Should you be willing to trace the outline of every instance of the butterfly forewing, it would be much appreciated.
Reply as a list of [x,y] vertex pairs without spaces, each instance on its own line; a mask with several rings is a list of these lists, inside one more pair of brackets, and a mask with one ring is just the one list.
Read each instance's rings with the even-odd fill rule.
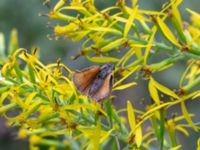
[[100,100],[108,98],[111,92],[112,89],[113,77],[111,72],[110,74],[108,74],[103,82],[103,83],[99,89],[93,94],[95,95],[92,95],[89,97],[96,101],[100,101]]
[[100,70],[100,66],[93,66],[88,68],[87,68],[79,72],[75,72],[73,75],[73,80],[74,84],[79,91],[84,95],[87,95],[88,93],[88,91],[92,83],[96,76],[99,72]]

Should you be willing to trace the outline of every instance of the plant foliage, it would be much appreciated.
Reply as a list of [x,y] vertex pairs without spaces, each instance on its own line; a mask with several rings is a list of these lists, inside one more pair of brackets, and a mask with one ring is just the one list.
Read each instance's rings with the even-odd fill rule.
[[[134,102],[127,100],[127,107],[119,110],[116,110],[111,101],[112,97],[99,103],[93,101],[84,96],[77,93],[71,79],[73,71],[59,60],[55,63],[44,65],[39,59],[39,54],[35,48],[30,54],[24,48],[18,48],[16,30],[12,31],[8,53],[8,58],[5,53],[4,40],[3,34],[0,34],[0,52],[2,65],[0,83],[0,114],[6,118],[8,127],[19,127],[18,138],[28,138],[30,143],[30,148],[34,150],[43,146],[54,149],[71,149],[75,150],[84,149],[105,149],[108,145],[113,149],[150,149],[156,145],[160,149],[168,149],[175,150],[182,149],[182,143],[177,142],[176,132],[181,132],[187,136],[191,135],[187,132],[190,128],[197,132],[200,130],[198,124],[193,123],[192,119],[196,115],[190,113],[186,105],[186,101],[196,100],[200,95],[200,91],[198,88],[200,81],[200,71],[199,67],[200,63],[200,14],[190,9],[185,10],[191,14],[191,22],[186,22],[182,20],[180,12],[178,8],[183,0],[171,0],[165,4],[160,11],[144,10],[138,4],[137,0],[132,0],[129,6],[125,0],[117,0],[115,5],[99,10],[95,4],[95,0],[59,0],[50,11],[47,15],[51,20],[56,20],[58,24],[54,28],[54,35],[50,37],[54,39],[61,37],[69,39],[75,42],[82,41],[81,49],[74,58],[82,57],[86,57],[89,61],[97,63],[105,63],[109,62],[117,64],[114,72],[119,75],[113,86],[113,91],[122,90],[129,88],[137,84],[134,79],[124,82],[128,77],[135,73],[142,73],[142,79],[148,80],[148,90],[150,95],[149,100],[152,99],[151,104],[145,107],[145,112],[134,107]],[[171,67],[181,60],[187,60],[187,66],[180,80],[178,90],[171,89],[160,83],[154,78],[154,73],[160,72]],[[182,115],[173,115],[171,118],[166,115],[170,108],[176,105],[182,110]],[[162,52],[166,57],[156,63],[152,63],[152,59],[159,56]],[[163,42],[157,39],[157,34],[161,34],[163,38]],[[145,128],[144,123],[150,121],[149,127]],[[127,118],[122,115],[123,111],[127,114]],[[197,145],[200,149],[200,143],[198,139]],[[13,110],[17,113],[13,116]],[[45,4],[51,3],[46,0]]]

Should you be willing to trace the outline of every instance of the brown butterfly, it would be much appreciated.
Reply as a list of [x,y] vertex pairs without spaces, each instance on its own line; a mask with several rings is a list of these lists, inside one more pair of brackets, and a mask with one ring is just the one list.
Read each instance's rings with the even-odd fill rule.
[[100,101],[100,100],[108,98],[110,96],[112,88],[113,80],[112,70],[115,68],[114,64],[106,64],[102,66],[100,66],[98,65],[87,68],[79,72],[75,72],[73,75],[73,79],[72,79],[75,86],[81,94],[85,95],[92,99],[96,101]]

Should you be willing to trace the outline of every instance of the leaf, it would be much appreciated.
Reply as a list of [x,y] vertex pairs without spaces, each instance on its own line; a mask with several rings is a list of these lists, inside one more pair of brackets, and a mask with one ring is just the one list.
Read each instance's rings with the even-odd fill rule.
[[183,145],[179,145],[177,146],[169,149],[172,150],[179,150],[182,146]]
[[182,29],[182,20],[179,12],[178,7],[182,1],[183,0],[177,0],[175,4],[172,4],[172,12],[173,16],[176,20],[180,28]]
[[110,51],[114,49],[116,49],[120,46],[124,44],[125,40],[124,38],[121,38],[116,40],[112,42],[111,42],[105,46],[100,49],[102,53],[103,52],[107,52]]
[[32,65],[30,64],[28,64],[28,66],[29,76],[32,83],[36,83],[36,81],[34,69]]
[[132,7],[134,8],[136,5],[138,0],[132,0]]
[[135,139],[137,147],[141,147],[140,146],[142,142],[142,137],[143,139],[142,134],[142,127],[140,126],[136,128],[135,133]]
[[6,99],[9,95],[9,91],[1,93],[0,98],[0,107],[4,106],[3,105],[4,100],[6,100]]
[[82,39],[87,36],[87,33],[88,35],[90,31],[76,31],[78,32],[74,32],[75,35],[77,35],[72,38],[73,42],[77,42],[81,40]]
[[185,70],[181,77],[181,78],[179,82],[179,87],[181,88],[183,85],[183,81],[186,77],[187,74],[193,65],[194,63],[194,61],[191,61],[187,68]]
[[113,89],[113,91],[118,90],[123,90],[132,86],[137,85],[137,83],[135,82],[131,82],[133,83],[129,83],[118,86]]
[[100,143],[101,143],[107,139],[114,130],[115,129],[111,129],[111,130],[105,132],[102,137],[101,136]]
[[198,138],[197,143],[197,150],[199,150],[200,148],[200,138]]
[[112,28],[104,27],[88,27],[88,30],[90,30],[102,32],[108,32],[117,34],[121,34],[122,33],[118,30]]
[[177,95],[171,90],[157,82],[152,78],[151,77],[152,84],[159,90],[167,95],[172,96],[174,98],[179,99],[178,95]]
[[163,149],[164,144],[164,140],[165,128],[165,111],[166,110],[162,109],[160,111],[160,122],[159,137],[160,145],[160,149]]
[[189,136],[189,132],[185,129],[179,125],[175,127],[176,129],[177,130],[178,130],[187,136]]
[[190,124],[191,124],[191,126],[197,133],[198,129],[194,124],[188,112],[184,102],[182,100],[181,104],[181,108],[182,112],[185,117],[186,121]]
[[174,25],[177,31],[177,32],[180,36],[181,40],[183,40],[184,43],[186,43],[186,39],[184,34],[183,32],[182,21],[180,13],[178,9],[178,5],[183,1],[181,0],[178,1],[177,0],[175,4],[172,4],[172,15],[171,19],[172,17],[172,22]]
[[141,48],[137,47],[139,48],[135,47],[135,49],[134,47],[135,53],[138,59],[142,57],[142,52]]
[[133,54],[134,56],[135,52],[132,48],[130,52],[126,57],[125,57],[121,65],[123,67],[126,65],[127,61],[131,59],[132,57],[133,59]]
[[130,101],[127,101],[127,111],[128,119],[131,130],[135,130],[136,122],[134,112],[134,110]]
[[91,15],[87,9],[85,7],[81,6],[67,6],[63,7],[58,10],[59,12],[65,10],[72,10],[82,12],[80,13],[84,14],[85,17],[90,16],[91,16]]
[[21,70],[20,69],[18,64],[14,64],[14,68],[17,75],[21,82],[23,82],[23,75]]
[[200,14],[188,8],[186,8],[187,11],[198,18],[199,20],[200,18]]
[[33,99],[37,94],[37,92],[33,92],[31,93],[27,96],[27,97],[25,101],[25,105],[27,105],[27,106],[31,103]]
[[152,46],[154,37],[157,30],[157,28],[155,25],[152,29],[152,33],[146,48],[144,55],[144,66],[148,65],[147,64],[147,60],[150,50]]
[[200,96],[200,90],[198,90],[198,92],[197,90],[192,98],[193,99],[195,99]]
[[166,24],[165,24],[163,20],[158,17],[157,16],[157,21],[158,25],[162,32],[165,37],[173,44],[179,47],[181,47],[181,46],[174,35],[170,30]]
[[120,66],[121,63],[121,67],[122,65],[123,67],[126,62],[124,61],[126,61],[131,57],[133,57],[131,56],[135,54],[133,53],[135,53],[133,48],[130,49],[130,50],[123,55],[123,57],[121,57],[121,58],[117,64],[116,65],[116,66]]
[[54,7],[53,10],[56,11],[65,4],[65,1],[59,0]]
[[160,103],[160,100],[157,89],[155,88],[155,84],[154,86],[152,79],[153,81],[153,78],[150,78],[149,86],[147,87],[149,87],[149,91],[152,98],[157,105],[161,104]]
[[118,58],[108,57],[92,57],[86,56],[88,60],[90,60],[92,62],[104,63],[113,62],[117,62],[120,60]]
[[28,111],[24,113],[24,119],[28,118],[31,114],[37,111],[42,103],[41,101],[37,102],[36,102],[29,106],[28,107]]
[[113,123],[112,118],[113,120],[112,114],[113,110],[112,109],[111,101],[109,99],[108,102],[107,100],[105,104],[106,108],[106,111],[108,115],[109,119],[110,123],[109,121],[111,128],[113,125]]
[[137,11],[137,7],[138,9],[137,5],[136,7],[132,9],[129,15],[129,17],[125,25],[124,32],[123,36],[126,37],[127,37],[129,31],[134,22],[134,19],[136,15]]
[[119,80],[118,81],[114,83],[113,87],[115,87],[127,78],[140,67],[138,66],[134,66],[136,67],[132,68],[132,70],[131,70],[125,75],[124,76],[124,77]]
[[0,114],[7,112],[7,111],[12,109],[18,106],[17,105],[16,103],[12,103],[10,104],[4,105],[0,107]]

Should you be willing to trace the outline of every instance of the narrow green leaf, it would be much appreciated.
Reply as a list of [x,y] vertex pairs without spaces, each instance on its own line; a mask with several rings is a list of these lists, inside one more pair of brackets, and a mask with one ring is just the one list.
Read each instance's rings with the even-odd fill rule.
[[16,73],[21,82],[23,82],[23,75],[17,63],[16,65],[15,63],[14,68]]
[[157,28],[155,25],[152,29],[152,34],[151,35],[148,43],[144,54],[144,66],[148,65],[147,64],[147,59],[152,46],[153,46],[153,42],[155,34],[157,30]]
[[135,66],[131,69],[133,70],[131,70],[125,75],[124,76],[124,77],[119,80],[118,81],[114,83],[113,87],[115,87],[127,78],[132,74],[134,73],[132,72],[135,72],[139,67],[140,66]]
[[118,90],[123,90],[132,86],[136,85],[138,83],[134,82],[132,82],[130,83],[125,84],[115,87],[113,90],[113,91]]
[[152,78],[151,77],[152,84],[159,90],[167,95],[172,96],[174,98],[179,99],[179,96],[174,93],[173,91],[162,85],[156,81]]
[[156,89],[155,85],[154,85],[152,80],[154,79],[152,78],[150,78],[148,89],[149,87],[149,90],[150,94],[155,103],[158,105],[160,104],[160,100],[157,89]]
[[36,83],[35,75],[33,67],[29,64],[28,63],[28,68],[30,79],[32,83]]
[[181,47],[181,46],[175,36],[164,22],[163,20],[158,17],[157,16],[157,21],[158,25],[161,30],[163,34],[166,38],[167,39],[173,44],[179,47]]
[[119,59],[118,58],[110,57],[92,57],[86,56],[88,60],[92,61],[90,62],[94,62],[103,63],[114,62],[114,63],[119,61]]
[[181,108],[183,115],[184,115],[187,122],[193,126],[191,126],[197,133],[198,129],[194,124],[189,114],[185,105],[184,101],[182,102],[181,103]]
[[116,40],[112,42],[111,42],[105,46],[101,48],[101,52],[106,52],[110,51],[114,49],[117,49],[118,47],[123,45],[125,41],[125,39],[123,38],[121,38]]
[[131,10],[131,14],[130,12],[129,17],[127,21],[124,29],[124,33],[123,36],[126,37],[127,37],[129,31],[131,27],[134,23],[134,19],[136,15],[137,11],[137,7],[135,7]]
[[112,129],[113,125],[112,117],[113,119],[112,114],[112,107],[111,102],[112,101],[108,100],[105,102],[106,110],[107,114],[108,114],[110,126]]
[[160,112],[160,131],[159,129],[160,133],[160,137],[159,135],[160,139],[159,138],[160,141],[160,150],[162,150],[163,149],[164,139],[165,123],[165,113],[164,109],[161,109]]
[[3,105],[5,106],[0,107],[0,114],[7,112],[7,111],[17,107],[17,104],[15,103],[10,103],[12,104]]
[[127,101],[127,112],[129,124],[131,128],[131,130],[135,130],[136,122],[135,115],[134,114],[134,110],[130,101]]

